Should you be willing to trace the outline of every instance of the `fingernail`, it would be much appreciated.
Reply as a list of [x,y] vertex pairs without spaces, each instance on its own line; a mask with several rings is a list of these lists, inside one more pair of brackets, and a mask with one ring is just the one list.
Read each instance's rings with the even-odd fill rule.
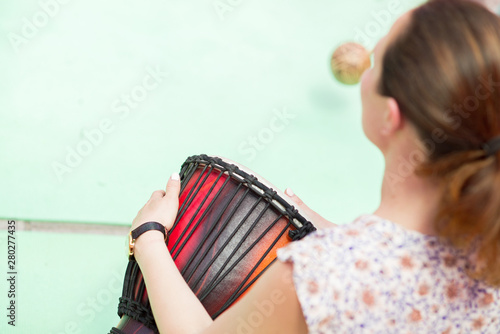
[[174,172],[171,176],[171,179],[177,181],[181,178],[180,177],[178,173]]
[[287,195],[290,197],[293,197],[294,196],[294,192],[289,188],[286,188],[285,193]]

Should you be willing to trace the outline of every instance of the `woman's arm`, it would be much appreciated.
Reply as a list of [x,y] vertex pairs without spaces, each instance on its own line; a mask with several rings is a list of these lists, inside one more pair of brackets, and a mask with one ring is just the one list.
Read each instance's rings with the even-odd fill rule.
[[[240,334],[261,333],[306,333],[307,329],[291,278],[292,270],[292,264],[275,263],[261,277],[244,297],[221,315],[214,322],[210,317],[200,302],[188,286],[179,272],[167,249],[161,233],[157,231],[147,231],[136,240],[134,254],[143,274],[154,316],[161,334],[177,333],[202,334],[215,334],[236,333]],[[167,185],[166,192],[160,191],[154,192],[150,199],[139,212],[132,225],[132,229],[148,221],[157,221],[169,228],[173,225],[178,207],[179,182],[177,177],[171,177]]]
[[267,271],[263,274],[248,293],[239,301],[219,316],[209,328],[201,333],[206,334],[255,334],[259,333],[272,334],[282,333],[291,334],[303,334],[307,333],[307,327],[295,289],[292,278],[292,264],[277,261],[269,267]]
[[161,334],[166,333],[201,333],[203,329],[209,327],[213,321],[200,302],[191,290],[179,272],[166,246],[161,233],[153,233],[149,232],[143,234],[136,242],[136,247],[135,258],[139,265],[143,275],[152,309],[155,320]]

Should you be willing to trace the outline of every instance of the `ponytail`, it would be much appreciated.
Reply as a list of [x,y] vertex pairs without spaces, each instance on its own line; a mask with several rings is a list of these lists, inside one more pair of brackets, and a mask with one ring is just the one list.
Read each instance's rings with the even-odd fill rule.
[[454,154],[441,159],[434,163],[423,163],[417,171],[417,175],[431,177],[439,182],[443,200],[439,204],[435,224],[438,235],[449,241],[456,247],[466,250],[469,254],[473,254],[476,262],[469,264],[468,273],[473,278],[483,280],[491,285],[500,286],[500,180],[499,155],[486,157],[483,150]]
[[431,0],[412,11],[407,28],[387,47],[383,57],[379,94],[396,99],[403,116],[415,127],[421,140],[432,137],[432,133],[439,129],[447,139],[436,144],[428,154],[426,161],[416,169],[417,175],[429,177],[440,185],[441,197],[435,221],[435,228],[441,236],[457,247],[470,251],[476,257],[468,269],[469,275],[496,286],[500,286],[500,153],[483,144],[500,135],[500,49],[500,18],[478,3],[465,0]]

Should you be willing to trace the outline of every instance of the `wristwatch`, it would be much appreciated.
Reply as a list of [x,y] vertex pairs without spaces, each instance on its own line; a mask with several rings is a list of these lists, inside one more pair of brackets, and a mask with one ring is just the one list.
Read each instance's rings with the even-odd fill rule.
[[167,235],[167,231],[164,225],[160,223],[151,221],[143,224],[138,227],[129,233],[129,257],[132,257],[134,254],[134,248],[136,239],[141,235],[146,232],[152,230],[156,230],[162,232],[164,236],[164,240],[166,241]]

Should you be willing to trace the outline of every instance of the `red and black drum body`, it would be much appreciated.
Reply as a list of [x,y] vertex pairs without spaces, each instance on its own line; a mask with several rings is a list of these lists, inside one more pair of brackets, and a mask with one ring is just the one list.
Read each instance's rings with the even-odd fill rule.
[[[245,293],[266,269],[276,258],[276,251],[290,242],[301,238],[315,230],[314,226],[275,191],[239,166],[225,161],[220,158],[200,155],[187,158],[181,168],[181,190],[179,198],[179,208],[176,221],[167,238],[167,246],[181,274],[211,316],[215,318]],[[149,302],[146,287],[138,263],[131,257],[125,275],[123,291],[119,303],[118,314],[121,318],[120,323],[110,333],[143,334],[158,333]]]

